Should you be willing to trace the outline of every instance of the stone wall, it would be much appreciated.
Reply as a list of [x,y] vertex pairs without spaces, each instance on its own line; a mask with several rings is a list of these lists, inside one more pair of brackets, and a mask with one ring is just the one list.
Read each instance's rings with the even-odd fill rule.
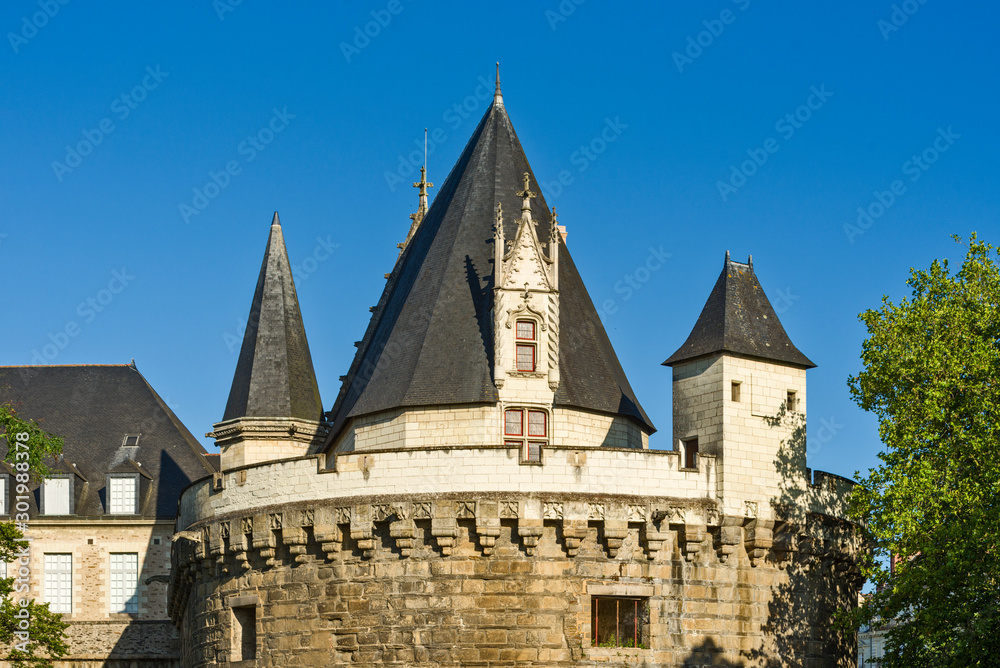
[[[546,666],[733,666],[782,665],[828,668],[853,666],[854,640],[830,630],[831,610],[855,604],[861,579],[853,560],[858,544],[851,524],[812,513],[801,523],[724,515],[708,500],[576,494],[459,494],[303,501],[213,517],[187,527],[175,545],[170,614],[182,629],[184,666],[216,665],[236,658],[233,643],[236,607],[255,615],[257,665]],[[640,596],[649,607],[640,648],[592,647],[591,598],[600,595]]]
[[[180,647],[177,633],[167,618],[167,579],[170,573],[171,538],[174,528],[172,520],[156,521],[140,519],[68,520],[36,517],[31,520],[28,534],[31,538],[29,597],[44,602],[45,553],[72,554],[72,612],[63,616],[71,624],[67,632],[70,655],[56,666],[104,666],[109,660],[122,661],[129,666],[156,668],[178,665]],[[111,553],[137,553],[139,566],[138,587],[140,608],[136,614],[114,613],[110,612],[110,557]],[[14,566],[8,566],[9,575],[15,578]]]

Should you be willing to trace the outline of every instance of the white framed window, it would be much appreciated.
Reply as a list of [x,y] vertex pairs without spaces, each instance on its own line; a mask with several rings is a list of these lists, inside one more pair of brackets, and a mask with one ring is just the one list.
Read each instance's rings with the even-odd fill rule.
[[43,496],[43,515],[69,515],[71,512],[71,500],[72,482],[69,477],[55,477],[44,480],[42,492]]
[[8,505],[8,475],[0,475],[0,515],[5,515],[9,514]]
[[137,446],[139,441],[140,435],[138,434],[126,434],[123,439],[123,446],[129,447],[133,447]]
[[137,506],[137,491],[138,481],[136,476],[111,476],[108,480],[108,506],[110,514],[135,514]]
[[536,369],[536,322],[529,320],[518,320],[516,323],[516,371],[534,372]]
[[44,558],[44,574],[43,587],[44,602],[49,603],[49,608],[53,613],[72,613],[72,554],[54,553],[45,553]]
[[536,409],[520,408],[510,408],[505,410],[504,417],[504,439],[505,445],[518,447],[521,453],[521,463],[541,463],[541,451],[548,441],[548,415],[546,411]]
[[138,553],[110,553],[110,613],[138,613]]
[[0,579],[7,579],[8,563],[0,561]]

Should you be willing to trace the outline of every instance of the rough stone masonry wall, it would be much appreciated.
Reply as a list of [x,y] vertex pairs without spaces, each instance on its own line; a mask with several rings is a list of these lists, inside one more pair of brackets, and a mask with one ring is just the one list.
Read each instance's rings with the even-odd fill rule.
[[[212,666],[233,660],[233,606],[251,606],[256,612],[257,666],[701,666],[791,666],[811,668],[853,667],[854,642],[830,630],[831,611],[855,603],[861,579],[852,559],[858,544],[850,524],[815,514],[798,523],[721,515],[709,500],[587,495],[478,495],[462,494],[301,502],[216,517],[189,527],[174,546],[170,612],[182,630],[184,666]],[[649,615],[641,649],[591,647],[591,595],[648,596]]]

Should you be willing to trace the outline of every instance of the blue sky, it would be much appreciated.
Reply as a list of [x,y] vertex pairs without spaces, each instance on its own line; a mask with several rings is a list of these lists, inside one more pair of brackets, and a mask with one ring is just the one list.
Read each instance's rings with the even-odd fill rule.
[[196,436],[221,419],[273,211],[280,212],[324,405],[330,407],[391,266],[416,204],[413,152],[430,129],[429,179],[441,185],[487,105],[497,59],[507,108],[544,193],[569,231],[568,244],[640,400],[659,429],[652,447],[670,447],[670,371],[659,364],[684,342],[718,275],[727,248],[739,261],[753,253],[755,269],[794,343],[820,366],[809,372],[809,465],[845,476],[873,465],[879,445],[875,421],[851,403],[845,379],[857,371],[864,332],[857,313],[905,294],[909,268],[963,255],[949,235],[973,232],[998,243],[997,8],[984,3],[962,6],[941,2],[766,3],[756,0],[647,4],[572,1],[442,4],[409,0],[299,4],[228,0],[157,3],[6,2],[0,10],[0,129],[4,148],[0,162],[0,258],[7,309],[0,335],[0,364],[136,363]]

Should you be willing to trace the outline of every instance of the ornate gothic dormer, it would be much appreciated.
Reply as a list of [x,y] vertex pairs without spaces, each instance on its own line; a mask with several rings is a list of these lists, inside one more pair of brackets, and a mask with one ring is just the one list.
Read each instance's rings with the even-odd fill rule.
[[[558,236],[550,237],[548,254],[544,253],[531,212],[531,201],[537,194],[530,190],[530,173],[523,174],[524,188],[516,194],[523,200],[514,238],[508,245],[504,240],[502,208],[498,203],[495,238],[494,354],[495,366],[494,381],[498,389],[503,390],[509,378],[522,378],[525,382],[517,384],[532,393],[542,390],[555,391],[559,384],[558,342],[559,338],[559,299],[557,265]],[[500,396],[516,394],[509,386]]]

